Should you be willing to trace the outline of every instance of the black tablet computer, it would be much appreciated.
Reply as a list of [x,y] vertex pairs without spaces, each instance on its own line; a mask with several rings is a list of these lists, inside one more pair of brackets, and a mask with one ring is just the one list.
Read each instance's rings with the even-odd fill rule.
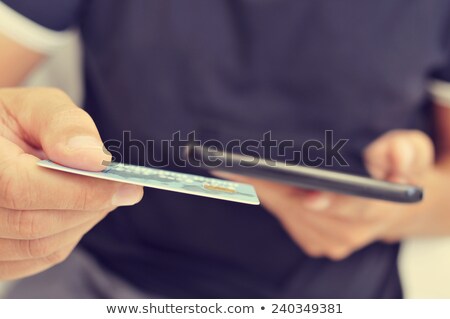
[[317,168],[295,165],[233,153],[231,153],[205,146],[188,145],[186,154],[190,162],[209,170],[218,170],[253,177],[270,180],[295,186],[306,189],[327,191],[375,199],[406,203],[413,203],[421,201],[423,197],[423,190],[418,186],[399,184],[377,180],[372,178],[331,171]]

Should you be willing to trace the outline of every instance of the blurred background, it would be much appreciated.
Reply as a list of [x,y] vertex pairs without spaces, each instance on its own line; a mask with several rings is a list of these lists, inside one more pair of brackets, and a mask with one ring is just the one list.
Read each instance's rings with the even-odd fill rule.
[[[450,238],[438,238],[436,239],[411,239],[403,243],[401,253],[398,261],[405,295],[406,298],[450,298]],[[33,74],[26,84],[32,86],[53,86],[58,87],[64,90],[80,105],[82,98],[82,88],[80,84],[81,75],[80,72],[80,50],[76,33],[70,34],[71,40],[65,47],[58,50],[37,70]],[[0,297],[3,295],[8,286],[14,283],[0,282]]]

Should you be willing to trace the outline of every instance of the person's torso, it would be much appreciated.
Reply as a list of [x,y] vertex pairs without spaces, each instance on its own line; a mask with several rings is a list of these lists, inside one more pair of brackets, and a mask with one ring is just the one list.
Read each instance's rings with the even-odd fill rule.
[[[130,131],[132,138],[139,140],[170,140],[178,130],[183,136],[192,131],[201,131],[202,136],[222,141],[251,139],[260,140],[265,132],[270,131],[276,140],[294,140],[297,146],[310,139],[324,140],[324,130],[332,130],[335,138],[350,139],[342,153],[351,166],[333,168],[364,174],[361,152],[366,145],[386,131],[399,128],[427,129],[428,113],[426,98],[428,75],[446,61],[443,42],[448,4],[445,0],[324,1],[312,0],[131,0],[86,0],[81,28],[85,47],[86,107],[98,125],[103,138],[121,140],[124,131]],[[397,245],[373,244],[341,262],[309,258],[293,243],[274,217],[261,208],[147,189],[142,203],[132,208],[122,208],[109,217],[84,239],[83,246],[96,254],[101,262],[142,289],[170,297],[396,297],[400,296],[396,265]],[[135,150],[123,156],[125,161],[144,165],[142,154],[138,156]],[[158,144],[151,151],[157,159],[162,155]]]

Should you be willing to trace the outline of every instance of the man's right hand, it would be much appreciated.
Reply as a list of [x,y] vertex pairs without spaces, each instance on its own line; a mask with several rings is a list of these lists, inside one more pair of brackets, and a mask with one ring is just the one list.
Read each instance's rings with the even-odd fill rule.
[[35,165],[39,158],[47,158],[60,164],[80,169],[95,171],[104,169],[103,163],[111,160],[110,155],[105,150],[93,120],[86,112],[75,106],[68,96],[56,89],[36,88],[20,88],[16,89],[0,89],[0,281],[25,277],[42,271],[66,259],[82,237],[87,232],[118,206],[132,205],[140,201],[143,195],[142,187],[101,180],[49,170]]

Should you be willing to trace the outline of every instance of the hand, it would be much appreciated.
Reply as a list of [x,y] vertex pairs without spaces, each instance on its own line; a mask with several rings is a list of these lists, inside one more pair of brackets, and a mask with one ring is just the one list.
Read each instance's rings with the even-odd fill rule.
[[[383,240],[392,241],[400,239],[400,235],[395,231],[417,216],[417,210],[410,209],[412,205],[399,204],[331,193],[306,190],[253,178],[245,177],[222,172],[212,172],[217,176],[254,185],[263,205],[279,220],[294,241],[307,253],[313,257],[327,257],[334,260],[339,260],[345,258],[355,251],[377,240]],[[399,130],[390,132],[380,137],[369,146],[364,153],[365,162],[369,172],[376,178],[399,182],[417,182],[432,167],[434,150],[432,142],[426,135],[418,131]]]
[[76,168],[96,171],[104,169],[104,161],[109,162],[111,158],[109,153],[105,151],[95,124],[87,113],[75,106],[65,94],[55,89],[0,89],[0,280],[8,280],[28,276],[44,270],[64,260],[78,243],[82,236],[118,206],[135,204],[143,197],[143,191],[141,187],[100,180],[48,170],[37,166],[38,157],[48,158],[58,163]]

